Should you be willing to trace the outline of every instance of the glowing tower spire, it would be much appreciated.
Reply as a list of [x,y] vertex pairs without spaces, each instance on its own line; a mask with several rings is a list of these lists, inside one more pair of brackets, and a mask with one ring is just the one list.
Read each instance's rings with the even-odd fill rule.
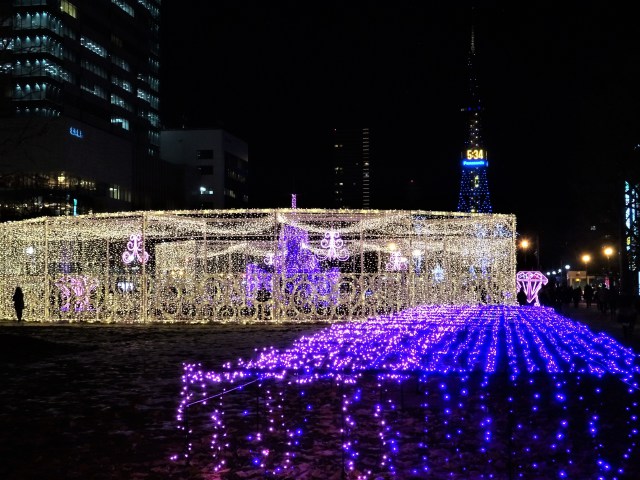
[[491,204],[487,178],[488,160],[487,151],[483,144],[481,136],[480,114],[482,108],[479,96],[474,62],[475,56],[475,38],[474,29],[472,26],[470,47],[468,59],[469,83],[469,97],[467,106],[461,110],[467,115],[469,132],[462,155],[461,166],[462,174],[457,211],[462,212],[471,212],[490,213],[492,209]]

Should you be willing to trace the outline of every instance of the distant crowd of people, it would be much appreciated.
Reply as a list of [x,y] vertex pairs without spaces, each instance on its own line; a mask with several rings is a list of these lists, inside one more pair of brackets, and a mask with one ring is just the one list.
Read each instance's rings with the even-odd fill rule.
[[566,284],[559,285],[551,282],[542,286],[538,294],[538,299],[541,305],[551,307],[559,313],[572,306],[577,309],[583,299],[587,308],[592,308],[593,303],[603,315],[609,314],[612,319],[621,323],[625,337],[632,335],[638,313],[640,309],[640,296],[635,295],[623,294],[616,288],[609,288],[603,284],[594,286],[587,284],[583,289],[578,285],[572,287]]

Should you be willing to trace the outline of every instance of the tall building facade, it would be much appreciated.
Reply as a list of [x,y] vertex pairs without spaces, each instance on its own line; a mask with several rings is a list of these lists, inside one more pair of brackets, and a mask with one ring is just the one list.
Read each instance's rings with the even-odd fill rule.
[[371,197],[370,184],[370,128],[334,128],[331,133],[332,145],[333,189],[333,208],[369,209]]
[[162,130],[160,140],[161,150],[163,159],[177,166],[183,172],[183,176],[174,182],[174,188],[183,192],[178,208],[193,209],[247,208],[249,203],[248,182],[248,146],[244,141],[221,129],[200,129],[198,130]]
[[481,117],[482,107],[478,91],[478,84],[475,69],[475,42],[474,33],[472,30],[471,43],[468,59],[469,87],[468,93],[469,97],[467,106],[461,110],[465,114],[468,130],[468,134],[461,157],[461,181],[457,211],[462,212],[469,212],[490,213],[492,209],[487,175],[488,165],[488,154],[483,142],[481,134]]
[[0,219],[21,218],[46,214],[65,214],[152,208],[171,205],[162,179],[172,177],[172,167],[160,161],[159,77],[160,67],[160,0],[14,0],[0,5],[0,204]]

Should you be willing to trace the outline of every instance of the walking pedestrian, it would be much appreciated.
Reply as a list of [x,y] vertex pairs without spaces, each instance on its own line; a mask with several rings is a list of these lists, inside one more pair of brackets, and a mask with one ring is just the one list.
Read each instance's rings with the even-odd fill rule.
[[594,296],[594,290],[591,284],[587,284],[584,289],[583,296],[586,303],[587,308],[590,308],[592,304]]
[[18,322],[22,321],[22,315],[24,307],[24,296],[22,290],[20,286],[16,286],[16,288],[13,294],[12,298]]

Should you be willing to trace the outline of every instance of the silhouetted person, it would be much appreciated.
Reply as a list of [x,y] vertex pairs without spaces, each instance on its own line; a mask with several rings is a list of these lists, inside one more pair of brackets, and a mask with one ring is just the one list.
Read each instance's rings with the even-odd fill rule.
[[578,308],[580,300],[581,300],[582,296],[582,291],[579,285],[575,286],[572,292],[572,299],[574,306],[574,308]]
[[525,289],[521,287],[517,294],[517,300],[519,305],[526,305],[527,303],[527,296],[524,290]]
[[594,291],[593,287],[589,284],[587,284],[584,289],[583,296],[587,307],[590,308],[592,304],[594,297]]
[[17,318],[18,322],[22,321],[22,315],[24,307],[24,296],[22,290],[20,286],[16,286],[16,288],[12,297]]

